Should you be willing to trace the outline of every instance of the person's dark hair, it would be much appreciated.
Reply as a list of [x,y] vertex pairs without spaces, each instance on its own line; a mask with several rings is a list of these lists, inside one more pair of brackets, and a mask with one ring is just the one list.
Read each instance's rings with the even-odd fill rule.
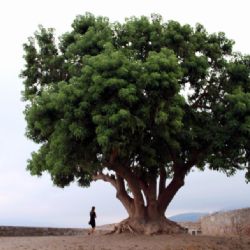
[[91,212],[93,212],[95,210],[95,206],[92,206]]

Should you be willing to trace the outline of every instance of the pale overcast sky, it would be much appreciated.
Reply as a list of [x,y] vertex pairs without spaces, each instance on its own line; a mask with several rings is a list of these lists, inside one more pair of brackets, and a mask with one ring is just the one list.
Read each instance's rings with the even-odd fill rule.
[[[89,211],[92,205],[96,206],[98,218],[96,223],[103,224],[117,222],[122,219],[126,218],[126,213],[119,201],[115,198],[115,192],[112,187],[105,183],[100,182],[94,183],[87,189],[80,188],[74,184],[69,187],[62,189],[53,186],[49,176],[45,175],[40,178],[30,176],[26,169],[26,162],[32,151],[36,150],[37,146],[25,138],[25,123],[23,113],[24,105],[21,101],[22,80],[18,76],[23,64],[23,53],[22,44],[27,41],[27,37],[32,35],[39,24],[57,29],[55,34],[59,35],[69,30],[72,22],[76,15],[91,12],[96,15],[101,15],[109,17],[110,21],[124,21],[125,17],[145,15],[149,17],[151,13],[157,13],[162,15],[165,21],[173,20],[194,25],[198,22],[204,25],[209,32],[215,32],[224,31],[228,37],[236,41],[235,50],[250,54],[250,34],[249,30],[250,18],[249,12],[250,6],[250,0],[216,0],[128,0],[124,1],[110,0],[73,0],[69,1],[61,0],[2,0],[0,4],[0,60],[1,64],[0,71],[0,197],[0,225],[80,227],[87,226]],[[186,184],[175,197],[167,212],[167,216],[191,211],[210,212],[219,210],[246,207],[250,207],[250,184],[245,184],[244,173],[238,173],[235,177],[228,178],[219,173],[207,171],[203,173],[193,172],[187,177]]]

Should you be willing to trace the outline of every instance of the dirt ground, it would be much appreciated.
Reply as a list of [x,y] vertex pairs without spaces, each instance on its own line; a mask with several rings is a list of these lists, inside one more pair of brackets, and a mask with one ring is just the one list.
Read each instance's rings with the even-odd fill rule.
[[136,235],[126,233],[118,235],[115,234],[111,235],[106,235],[104,231],[98,231],[93,235],[88,235],[87,232],[80,236],[54,236],[32,237],[0,237],[0,250],[250,250],[250,238],[217,237],[182,235],[156,235],[152,236]]

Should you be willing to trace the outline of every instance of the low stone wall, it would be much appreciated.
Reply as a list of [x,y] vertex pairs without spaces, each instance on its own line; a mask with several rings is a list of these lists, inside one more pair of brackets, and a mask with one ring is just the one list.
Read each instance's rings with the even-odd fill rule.
[[65,236],[76,235],[80,235],[84,234],[85,231],[86,233],[86,229],[65,228],[54,228],[34,227],[25,227],[5,226],[0,226],[0,236]]
[[200,221],[196,222],[178,222],[178,224],[182,226],[184,229],[185,227],[186,232],[192,235],[200,235],[202,233],[201,230],[201,226]]
[[201,226],[202,234],[216,236],[241,236],[245,235],[250,236],[250,208],[244,208],[246,209],[241,209],[225,212],[220,212],[212,214],[208,216],[205,216],[201,218]]

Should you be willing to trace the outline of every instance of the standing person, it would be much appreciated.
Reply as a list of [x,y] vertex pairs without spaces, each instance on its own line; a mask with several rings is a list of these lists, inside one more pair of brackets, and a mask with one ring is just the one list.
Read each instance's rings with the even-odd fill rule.
[[93,234],[95,230],[96,223],[95,220],[96,218],[95,207],[93,206],[90,212],[90,218],[89,225],[91,225],[92,229],[90,230],[88,234]]

